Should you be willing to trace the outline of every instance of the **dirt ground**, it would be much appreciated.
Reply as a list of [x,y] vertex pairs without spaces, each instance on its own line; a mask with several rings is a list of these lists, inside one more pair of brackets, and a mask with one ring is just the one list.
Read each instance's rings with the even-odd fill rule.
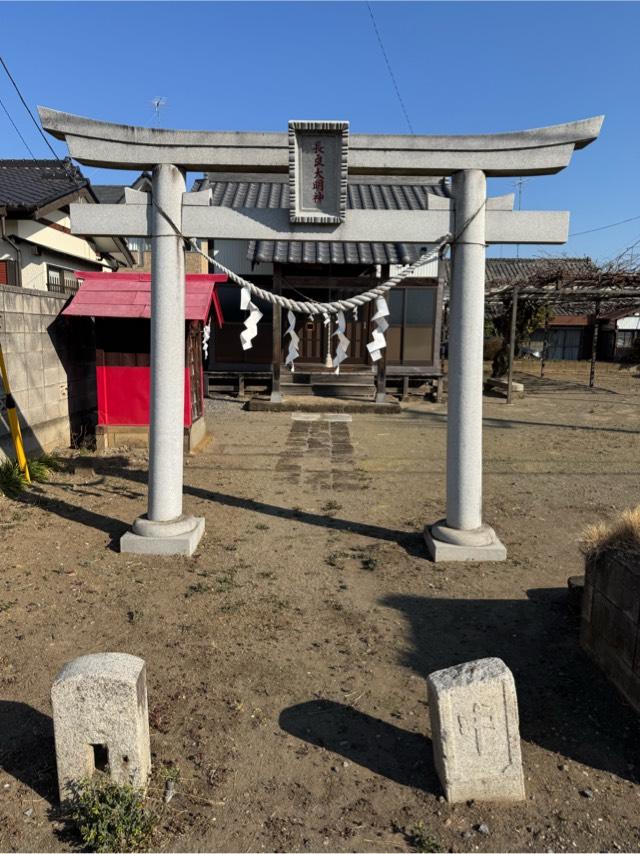
[[[117,553],[117,539],[145,506],[145,461],[143,453],[75,454],[75,472],[61,473],[20,502],[0,497],[3,556],[0,583],[0,850],[71,850],[57,817],[55,763],[49,693],[53,678],[67,660],[93,651],[126,651],[147,661],[152,750],[155,767],[178,766],[177,794],[163,811],[153,848],[178,851],[402,851],[433,848],[457,851],[603,851],[640,849],[640,720],[579,650],[577,618],[567,606],[566,578],[583,570],[577,542],[582,528],[640,502],[640,381],[624,373],[602,374],[593,393],[564,374],[541,381],[530,375],[527,396],[510,407],[494,397],[485,401],[485,515],[509,549],[506,563],[433,565],[426,557],[421,527],[443,516],[446,405],[411,401],[400,415],[354,415],[351,422],[301,421],[289,414],[248,413],[233,402],[208,402],[208,421],[215,441],[185,464],[185,511],[206,517],[206,535],[194,559],[142,558]],[[430,671],[494,654],[504,659],[515,675],[519,698],[527,801],[515,806],[475,803],[452,806],[444,802],[432,762],[425,680]]]

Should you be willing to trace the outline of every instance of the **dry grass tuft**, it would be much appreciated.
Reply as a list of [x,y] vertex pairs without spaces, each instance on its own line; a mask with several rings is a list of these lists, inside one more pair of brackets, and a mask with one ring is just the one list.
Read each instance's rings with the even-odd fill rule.
[[581,549],[587,558],[592,558],[605,551],[614,550],[640,557],[640,505],[633,509],[624,511],[617,520],[609,524],[601,523],[589,526],[584,532],[580,542]]

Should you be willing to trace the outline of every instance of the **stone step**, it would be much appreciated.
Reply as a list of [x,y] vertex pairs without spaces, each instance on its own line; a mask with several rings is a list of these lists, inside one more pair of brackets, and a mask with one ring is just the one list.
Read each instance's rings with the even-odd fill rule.
[[313,394],[317,396],[323,396],[339,398],[373,399],[375,392],[375,387],[373,383],[350,383],[346,384],[340,383],[324,383],[312,385]]
[[374,386],[374,374],[367,372],[345,372],[341,370],[341,373],[337,375],[333,372],[321,373],[312,373],[310,379],[311,385],[316,385],[327,384],[334,385],[338,384],[343,385],[361,385],[368,384]]
[[292,382],[281,382],[281,391],[284,396],[317,396],[343,398],[372,399],[375,394],[375,385],[371,383],[352,383],[344,384],[339,382],[315,384],[304,384]]
[[285,396],[313,396],[313,389],[311,385],[292,382],[281,382],[280,386],[282,395]]

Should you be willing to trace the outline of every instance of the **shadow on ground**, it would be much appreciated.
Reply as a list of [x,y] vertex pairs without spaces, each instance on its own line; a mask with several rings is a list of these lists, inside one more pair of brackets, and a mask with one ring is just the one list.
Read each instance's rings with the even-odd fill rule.
[[410,732],[342,704],[328,700],[313,700],[290,707],[282,711],[279,718],[280,727],[290,734],[315,746],[325,748],[395,782],[431,792],[439,792],[439,786],[432,759],[431,741],[425,736]]
[[[222,505],[264,514],[268,516],[288,519],[331,530],[347,531],[376,539],[398,543],[409,555],[429,560],[421,533],[411,532],[343,519],[330,515],[310,512],[267,503],[254,499],[235,496],[190,485],[185,483],[183,488],[186,494]],[[81,511],[73,505],[51,499],[45,509],[67,518],[74,518],[83,524],[91,524],[98,529],[110,534],[113,538],[113,542],[117,542],[128,526],[118,520],[88,511]],[[148,476],[146,471],[130,468],[125,458],[100,459],[96,458],[93,462],[95,472],[132,481],[141,484],[146,484]]]
[[[620,434],[630,434],[635,435],[640,434],[639,429],[598,426],[583,424],[567,424],[536,420],[529,421],[510,418],[499,418],[483,417],[483,423],[485,427],[501,429],[511,429],[519,427],[543,428],[547,427],[551,428]],[[403,410],[403,414],[411,418],[423,418],[435,425],[446,425],[447,417],[446,413],[439,413],[407,407]]]
[[401,662],[425,679],[431,672],[467,661],[492,656],[502,658],[514,674],[518,693],[522,739],[594,768],[637,782],[640,774],[640,719],[580,649],[578,617],[568,609],[566,588],[529,590],[525,600],[486,600],[436,599],[419,596],[393,595],[382,600],[382,604],[403,613],[410,627],[410,646],[401,656]]
[[9,774],[33,790],[51,804],[57,799],[57,779],[53,727],[53,723],[50,717],[23,703],[19,702],[0,700],[0,766]]
[[[118,544],[122,535],[129,529],[130,525],[116,518],[90,510],[86,507],[82,507],[59,498],[46,495],[43,489],[33,485],[30,492],[16,496],[15,500],[24,504],[37,505],[46,511],[54,514],[64,519],[94,528],[107,534],[110,538],[109,549],[118,551]],[[101,496],[101,492],[90,492],[84,493],[80,490],[73,490],[74,496]],[[47,489],[63,488],[58,484],[48,484]]]

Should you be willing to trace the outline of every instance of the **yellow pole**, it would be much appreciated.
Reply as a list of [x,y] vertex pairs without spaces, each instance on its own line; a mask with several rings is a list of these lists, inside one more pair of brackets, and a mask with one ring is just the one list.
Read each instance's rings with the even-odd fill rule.
[[25,453],[15,401],[11,393],[7,371],[1,344],[0,342],[0,371],[5,392],[6,398],[7,416],[15,450],[18,464],[20,470],[27,483],[31,483],[27,459]]

